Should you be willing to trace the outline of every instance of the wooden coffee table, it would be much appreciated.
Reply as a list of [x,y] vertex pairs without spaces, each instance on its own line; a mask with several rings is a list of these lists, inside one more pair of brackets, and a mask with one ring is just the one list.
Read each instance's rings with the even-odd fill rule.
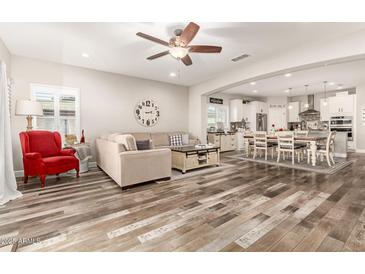
[[188,170],[190,170],[202,167],[213,166],[220,166],[220,147],[214,146],[204,147],[186,146],[181,147],[171,147],[172,155],[172,168],[180,170],[184,173]]

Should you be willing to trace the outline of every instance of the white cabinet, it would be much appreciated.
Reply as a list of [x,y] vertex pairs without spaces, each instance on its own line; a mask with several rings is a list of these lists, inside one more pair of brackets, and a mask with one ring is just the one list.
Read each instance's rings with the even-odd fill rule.
[[236,149],[239,150],[243,150],[244,148],[244,133],[242,132],[237,132],[235,133],[236,145]]
[[353,115],[354,109],[354,96],[352,95],[343,95],[339,96],[329,97],[329,113],[331,116],[340,115]]
[[250,104],[255,113],[263,113],[267,114],[268,112],[268,107],[266,102],[257,101],[254,101],[250,102]]
[[247,104],[243,104],[242,107],[242,116],[244,120],[245,118],[245,121],[248,121],[251,114],[251,107],[249,103],[245,103]]
[[[320,120],[323,121],[329,121],[330,119],[330,113],[328,99],[322,98],[320,100]],[[326,102],[327,104],[324,103]]]
[[230,106],[229,110],[230,114],[230,122],[239,122],[242,120],[243,116],[243,108],[242,99],[234,99],[230,101]]
[[289,103],[288,112],[288,121],[291,122],[297,122],[301,121],[299,119],[300,106],[300,102],[291,102]]
[[222,152],[235,150],[236,148],[236,137],[234,133],[229,133],[225,134],[221,133],[208,133],[208,142],[220,147],[220,151]]

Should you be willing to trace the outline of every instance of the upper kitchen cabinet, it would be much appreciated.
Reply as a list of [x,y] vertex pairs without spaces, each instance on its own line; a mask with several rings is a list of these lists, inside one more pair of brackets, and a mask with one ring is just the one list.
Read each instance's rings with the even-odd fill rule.
[[329,97],[329,112],[330,116],[339,116],[348,115],[352,116],[354,111],[354,96],[352,95],[338,95],[333,97]]
[[252,108],[255,113],[260,113],[267,114],[268,112],[268,106],[266,102],[257,101],[253,101],[251,102],[250,103],[250,104]]
[[288,112],[288,121],[291,122],[298,122],[300,121],[299,117],[300,109],[300,102],[291,102],[289,103]]
[[244,116],[243,113],[243,106],[242,99],[233,99],[231,100],[230,101],[230,106],[229,110],[230,114],[230,122],[240,122]]
[[[329,121],[330,119],[330,112],[329,108],[328,99],[322,98],[320,100],[320,120],[323,121]],[[327,104],[323,104],[326,102],[327,100]]]

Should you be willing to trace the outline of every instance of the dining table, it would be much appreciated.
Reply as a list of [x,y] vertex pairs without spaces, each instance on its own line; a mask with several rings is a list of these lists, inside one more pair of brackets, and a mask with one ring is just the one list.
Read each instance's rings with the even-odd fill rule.
[[[320,143],[322,143],[327,140],[327,136],[323,135],[315,134],[309,134],[306,136],[295,136],[294,138],[294,142],[297,143],[302,144],[304,143],[309,145],[310,156],[309,154],[308,157],[310,157],[312,166],[316,166],[316,162],[317,146]],[[244,134],[244,144],[246,155],[248,158],[249,156],[249,152],[250,140],[253,141],[255,135],[251,134]],[[267,139],[273,142],[277,141],[277,136],[273,134],[274,135],[268,135]]]

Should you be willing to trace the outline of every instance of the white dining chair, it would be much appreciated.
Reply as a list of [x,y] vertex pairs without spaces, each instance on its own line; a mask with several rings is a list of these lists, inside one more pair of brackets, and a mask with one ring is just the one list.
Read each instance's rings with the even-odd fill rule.
[[[299,130],[295,131],[294,135],[296,136],[294,137],[307,137],[309,133],[309,130]],[[296,144],[299,144],[303,146],[303,153],[306,154],[307,150],[308,148],[309,150],[309,146],[307,142],[298,142],[297,140]]]
[[277,159],[277,163],[278,161],[279,163],[281,154],[283,155],[283,160],[285,160],[285,154],[291,155],[292,159],[293,166],[295,162],[295,158],[296,154],[298,158],[298,163],[300,163],[300,161],[303,157],[303,150],[304,148],[302,144],[296,144],[294,138],[294,132],[290,131],[284,131],[282,132],[277,132],[278,146],[277,150],[278,154]]
[[325,156],[327,161],[328,166],[331,166],[335,164],[334,157],[333,158],[334,150],[334,144],[336,133],[335,131],[330,131],[332,132],[329,132],[325,145],[319,145],[317,149],[317,157],[320,157],[320,159],[322,162]]
[[254,152],[253,159],[255,159],[259,151],[261,152],[264,151],[265,155],[265,160],[267,160],[268,152],[268,150],[271,150],[271,154],[272,160],[274,157],[274,153],[276,145],[277,144],[271,143],[273,142],[268,142],[268,136],[266,132],[264,131],[258,131],[254,133]]

